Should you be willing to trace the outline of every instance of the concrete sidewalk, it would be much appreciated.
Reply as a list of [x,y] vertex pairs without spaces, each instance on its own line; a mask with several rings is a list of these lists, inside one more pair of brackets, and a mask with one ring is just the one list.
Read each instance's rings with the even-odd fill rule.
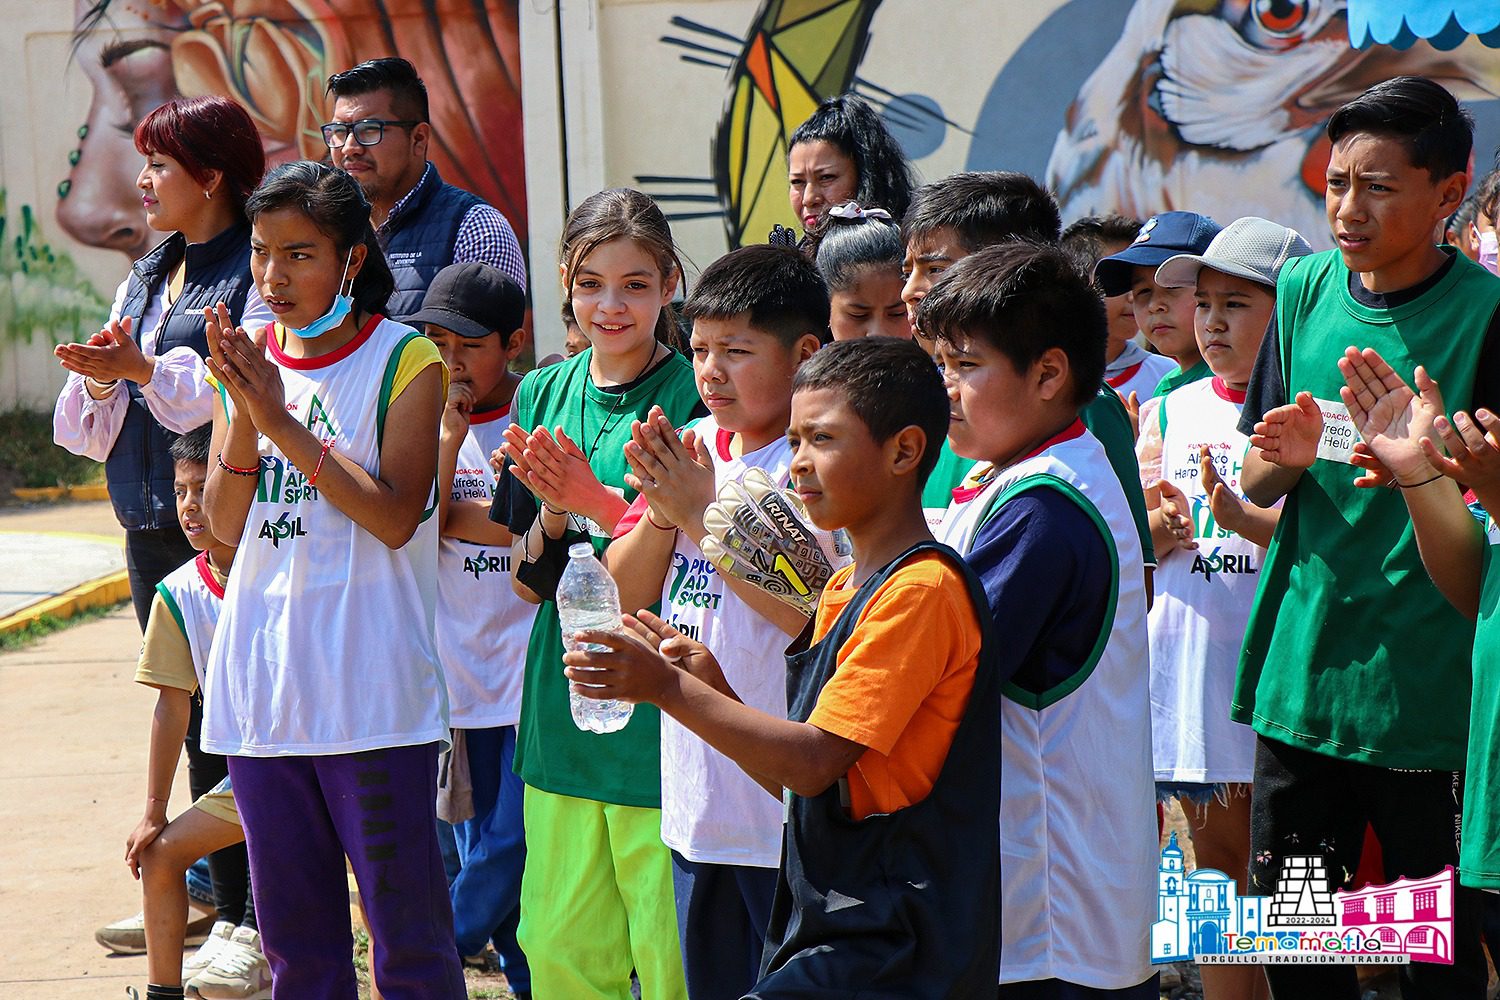
[[19,627],[43,612],[63,619],[86,607],[112,604],[128,596],[123,547],[124,534],[107,502],[69,502],[0,509],[0,634]]
[[[132,682],[141,636],[132,611],[126,606],[101,619],[53,634],[22,650],[0,655],[0,705],[5,705],[6,723],[0,729],[0,856],[0,996],[8,1000],[122,997],[128,984],[145,992],[145,956],[111,956],[92,940],[96,927],[136,912],[141,904],[139,887],[123,864],[124,840],[140,817],[144,804],[147,742],[155,693]],[[184,765],[179,771],[169,812],[175,814],[190,803]]]

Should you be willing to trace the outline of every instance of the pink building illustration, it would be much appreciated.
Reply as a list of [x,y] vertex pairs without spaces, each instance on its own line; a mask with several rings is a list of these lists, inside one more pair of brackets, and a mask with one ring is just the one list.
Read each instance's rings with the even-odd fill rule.
[[1369,886],[1353,892],[1334,892],[1334,901],[1340,926],[1354,928],[1381,941],[1384,952],[1409,954],[1413,959],[1452,963],[1452,939],[1454,871],[1450,865],[1436,875],[1422,879],[1399,879],[1385,886]]

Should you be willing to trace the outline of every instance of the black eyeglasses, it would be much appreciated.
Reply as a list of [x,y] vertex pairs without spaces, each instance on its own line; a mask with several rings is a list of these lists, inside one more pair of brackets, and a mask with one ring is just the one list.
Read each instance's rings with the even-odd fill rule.
[[358,145],[367,147],[376,145],[382,141],[385,128],[389,126],[410,128],[423,123],[419,121],[397,120],[364,119],[353,123],[330,123],[320,126],[326,144],[331,148],[338,148],[344,146],[351,131]]

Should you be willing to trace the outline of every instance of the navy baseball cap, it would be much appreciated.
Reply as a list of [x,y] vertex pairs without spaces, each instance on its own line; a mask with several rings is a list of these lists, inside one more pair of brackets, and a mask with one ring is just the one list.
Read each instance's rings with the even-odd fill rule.
[[1222,228],[1207,216],[1192,212],[1172,211],[1156,215],[1147,220],[1132,244],[1118,253],[1098,261],[1094,271],[1094,280],[1105,296],[1112,297],[1130,292],[1134,266],[1158,268],[1169,259],[1180,254],[1203,254]]
[[401,320],[409,325],[428,323],[439,326],[465,338],[482,338],[497,330],[504,339],[523,325],[525,313],[525,293],[513,279],[495,267],[479,262],[463,262],[446,266],[434,277],[424,296],[420,311]]

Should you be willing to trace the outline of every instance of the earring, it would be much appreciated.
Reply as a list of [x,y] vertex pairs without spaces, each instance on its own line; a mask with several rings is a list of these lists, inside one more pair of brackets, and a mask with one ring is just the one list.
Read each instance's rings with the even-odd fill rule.
[[212,195],[210,191],[206,190],[203,192],[206,200],[211,200]]

